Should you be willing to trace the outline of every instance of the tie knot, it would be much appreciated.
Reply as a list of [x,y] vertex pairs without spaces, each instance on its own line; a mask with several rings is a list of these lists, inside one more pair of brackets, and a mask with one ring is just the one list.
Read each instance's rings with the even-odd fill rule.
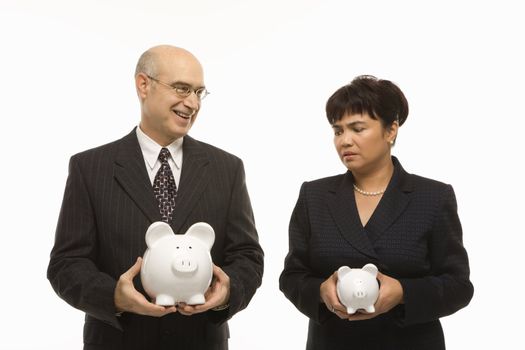
[[163,163],[167,162],[168,159],[170,154],[168,149],[166,148],[162,148],[159,154],[159,155],[158,159]]

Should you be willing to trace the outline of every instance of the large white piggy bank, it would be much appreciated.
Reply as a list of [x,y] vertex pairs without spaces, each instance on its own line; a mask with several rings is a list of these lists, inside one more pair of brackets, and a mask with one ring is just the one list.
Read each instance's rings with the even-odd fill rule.
[[347,266],[340,267],[338,271],[337,294],[340,301],[347,309],[347,314],[353,314],[359,309],[364,309],[366,312],[371,313],[375,312],[374,305],[378,298],[379,292],[379,285],[376,278],[378,271],[377,267],[372,264],[367,264],[361,269],[352,269]]
[[150,297],[154,298],[156,304],[165,306],[174,305],[179,302],[184,302],[189,305],[204,304],[205,300],[204,294],[211,282],[213,272],[210,251],[215,239],[214,229],[206,223],[200,222],[191,226],[185,234],[175,235],[169,225],[163,222],[155,222],[149,226],[145,236],[147,247],[143,260],[141,271],[141,279],[143,287]]

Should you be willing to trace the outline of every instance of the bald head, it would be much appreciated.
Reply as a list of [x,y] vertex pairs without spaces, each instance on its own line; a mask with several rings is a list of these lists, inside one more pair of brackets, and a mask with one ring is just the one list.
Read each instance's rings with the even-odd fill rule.
[[135,77],[140,73],[155,77],[162,72],[164,68],[169,65],[197,65],[202,71],[202,67],[200,63],[194,55],[185,49],[168,45],[159,45],[149,49],[142,54],[138,61],[135,72]]

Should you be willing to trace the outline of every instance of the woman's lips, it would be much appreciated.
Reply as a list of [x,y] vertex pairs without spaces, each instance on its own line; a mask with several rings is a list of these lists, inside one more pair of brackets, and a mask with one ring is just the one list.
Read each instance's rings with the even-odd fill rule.
[[352,152],[345,152],[342,154],[342,158],[345,159],[350,159],[354,158],[357,154]]

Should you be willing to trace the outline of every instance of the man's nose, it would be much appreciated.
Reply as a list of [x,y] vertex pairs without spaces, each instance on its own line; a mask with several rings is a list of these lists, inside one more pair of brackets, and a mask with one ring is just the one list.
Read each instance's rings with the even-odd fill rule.
[[195,111],[198,111],[200,104],[200,100],[195,93],[196,92],[192,92],[191,94],[184,99],[184,105],[189,108],[190,108]]

